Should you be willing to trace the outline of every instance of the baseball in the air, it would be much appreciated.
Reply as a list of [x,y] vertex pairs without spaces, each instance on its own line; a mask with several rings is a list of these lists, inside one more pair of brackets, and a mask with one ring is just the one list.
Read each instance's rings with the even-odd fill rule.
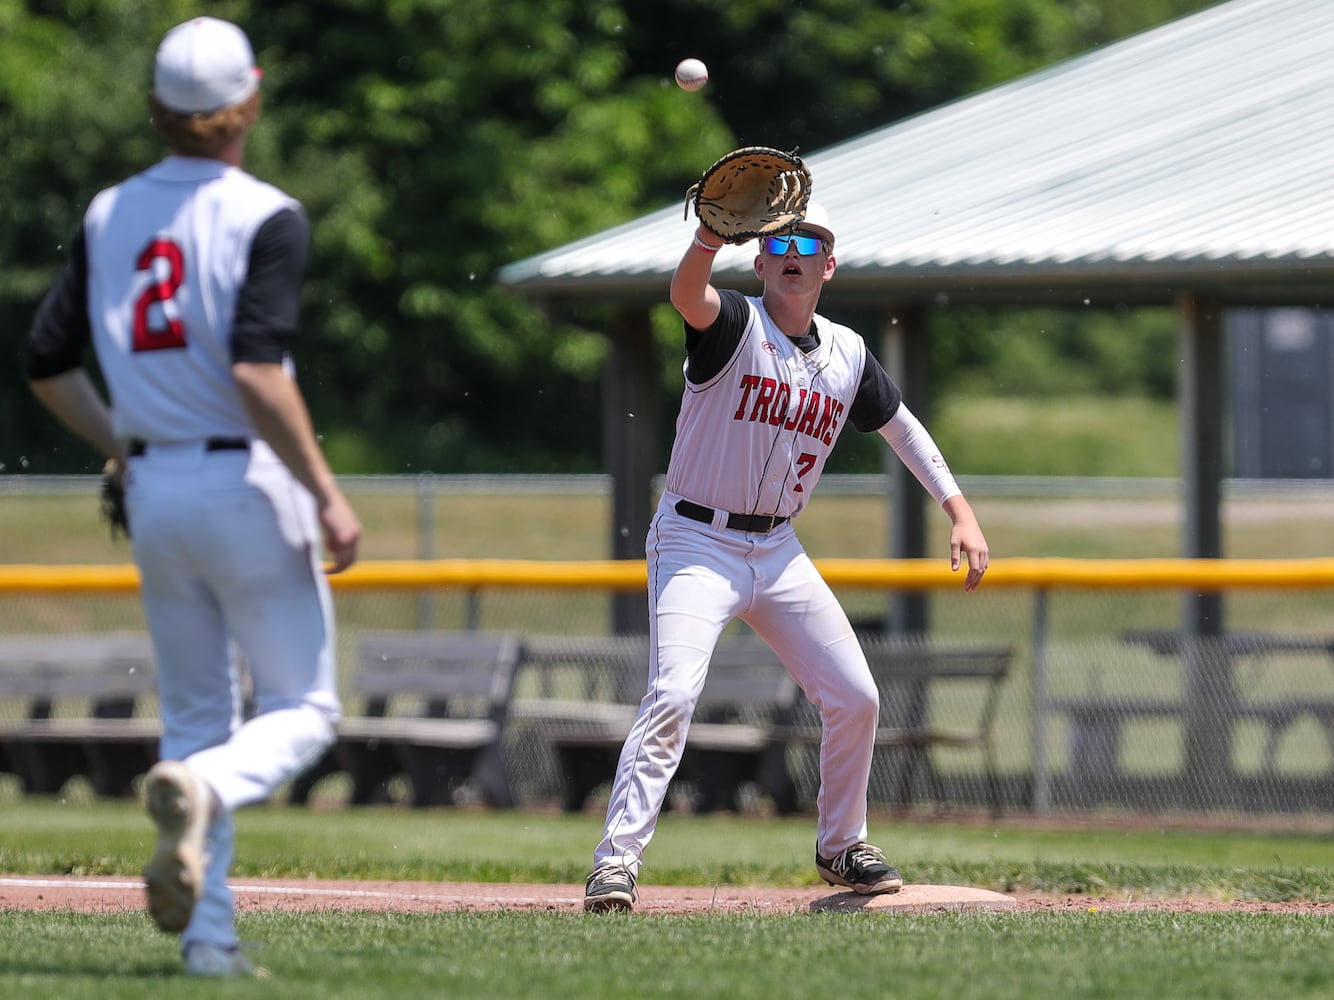
[[701,60],[694,58],[686,58],[679,62],[675,70],[675,81],[685,91],[696,91],[703,87],[708,81],[708,71],[706,66]]

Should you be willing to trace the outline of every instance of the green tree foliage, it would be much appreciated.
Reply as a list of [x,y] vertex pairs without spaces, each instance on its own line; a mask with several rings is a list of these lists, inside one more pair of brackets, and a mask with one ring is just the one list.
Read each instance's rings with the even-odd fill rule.
[[[326,7],[287,5],[258,11],[250,29],[282,55],[274,61],[281,104],[279,147],[294,156],[284,181],[321,221],[318,274],[308,320],[334,343],[319,360],[312,394],[330,413],[354,403],[358,421],[382,439],[403,468],[466,468],[493,465],[501,452],[540,464],[544,452],[565,463],[573,453],[596,459],[599,417],[596,393],[586,391],[602,353],[600,337],[569,325],[554,326],[532,307],[493,287],[488,278],[499,265],[620,222],[640,209],[653,182],[678,173],[728,137],[717,119],[686,114],[654,81],[624,78],[624,15],[617,3],[559,0],[537,3],[484,4],[420,0],[389,5],[343,3],[335,18]],[[342,162],[335,177],[323,162],[332,154]]]
[[[599,380],[607,316],[596,304],[556,317],[495,288],[490,277],[499,266],[637,217],[675,200],[711,159],[740,141],[819,149],[1201,6],[1208,0],[930,0],[877,5],[851,0],[662,0],[652,5],[619,0],[388,0],[331,0],[318,4],[234,0],[204,10],[244,25],[265,71],[265,112],[250,144],[247,168],[299,196],[313,218],[315,243],[297,368],[337,467],[349,471],[601,468]],[[0,309],[9,357],[0,386],[0,465],[6,471],[89,470],[97,461],[36,408],[23,383],[23,342],[30,318],[93,194],[163,155],[143,107],[154,48],[164,29],[200,10],[179,0],[0,0],[0,266]],[[706,59],[714,77],[706,97],[686,99],[671,85],[671,67],[686,53]],[[947,369],[1007,362],[999,326],[989,334],[994,352],[956,336]],[[666,384],[679,380],[679,336],[658,313]],[[1053,343],[1079,342],[1078,331]]]
[[1176,313],[1166,309],[1128,309],[1123,307],[1112,310],[960,310],[940,316],[936,361],[946,372],[955,372],[954,387],[965,394],[1008,397],[1117,396],[1169,399],[1175,394],[1176,366]]
[[664,74],[681,54],[695,54],[710,66],[710,95],[740,141],[813,151],[940,105],[1209,5],[1215,0],[900,0],[878,3],[855,0],[749,0],[721,4],[711,0],[666,0],[632,7],[634,29],[626,42],[633,73]]
[[[113,177],[149,165],[160,156],[158,144],[147,127],[145,38],[154,38],[187,15],[193,6],[172,0],[152,4],[117,0],[85,0],[74,13],[61,5],[32,5],[0,0],[0,185],[0,312],[6,359],[0,380],[0,471],[76,469],[100,465],[81,443],[75,442],[32,402],[23,377],[24,340],[33,310],[58,269],[89,199]],[[40,13],[49,6],[59,6],[63,15],[78,13],[75,18]]]

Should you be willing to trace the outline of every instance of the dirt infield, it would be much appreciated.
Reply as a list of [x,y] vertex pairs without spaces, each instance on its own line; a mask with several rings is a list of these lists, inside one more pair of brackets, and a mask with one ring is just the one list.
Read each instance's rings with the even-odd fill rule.
[[[867,899],[821,887],[786,889],[755,887],[641,887],[636,914],[849,912],[912,913],[1062,911],[1075,912],[1251,912],[1334,915],[1334,903],[1226,901],[1198,898],[1122,898],[1022,893],[1004,894],[958,886],[906,885],[899,893]],[[239,912],[273,911],[430,912],[475,911],[521,911],[582,912],[583,886],[514,884],[239,879],[232,883]],[[0,876],[0,910],[70,910],[89,913],[133,912],[143,910],[143,886],[140,880],[110,877]]]

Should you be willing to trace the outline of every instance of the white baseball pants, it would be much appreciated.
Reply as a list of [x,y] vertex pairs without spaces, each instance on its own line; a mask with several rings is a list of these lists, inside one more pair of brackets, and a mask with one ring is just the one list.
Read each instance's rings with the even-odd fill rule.
[[[162,725],[161,759],[185,761],[214,791],[223,809],[210,827],[204,895],[182,937],[183,946],[197,940],[226,947],[236,944],[232,895],[226,884],[234,853],[232,809],[265,799],[313,762],[332,741],[340,710],[335,683],[333,609],[328,584],[320,566],[321,542],[312,498],[266,445],[255,441],[249,451],[208,451],[199,443],[149,446],[145,455],[131,459],[126,489],[134,554],[142,579],[143,605],[155,648]],[[235,653],[244,659],[252,679],[255,715],[244,721]]]
[[594,867],[620,863],[636,875],[683,753],[691,717],[704,684],[710,654],[724,627],[737,616],[751,626],[772,648],[820,712],[822,727],[816,849],[827,858],[867,838],[867,795],[879,706],[877,688],[845,612],[803,549],[789,521],[767,535],[707,526],[678,515],[672,507],[680,497],[667,493],[653,519],[647,538],[651,659],[646,693],[620,757],[608,806],[603,838],[594,851]]

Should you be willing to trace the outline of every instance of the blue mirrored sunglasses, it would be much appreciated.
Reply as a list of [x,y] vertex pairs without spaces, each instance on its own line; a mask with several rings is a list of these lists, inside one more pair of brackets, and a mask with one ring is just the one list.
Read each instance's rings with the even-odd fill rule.
[[770,254],[781,255],[786,254],[790,245],[795,249],[798,255],[807,256],[819,253],[822,249],[822,240],[818,237],[810,235],[794,234],[766,237],[764,243],[764,250]]

